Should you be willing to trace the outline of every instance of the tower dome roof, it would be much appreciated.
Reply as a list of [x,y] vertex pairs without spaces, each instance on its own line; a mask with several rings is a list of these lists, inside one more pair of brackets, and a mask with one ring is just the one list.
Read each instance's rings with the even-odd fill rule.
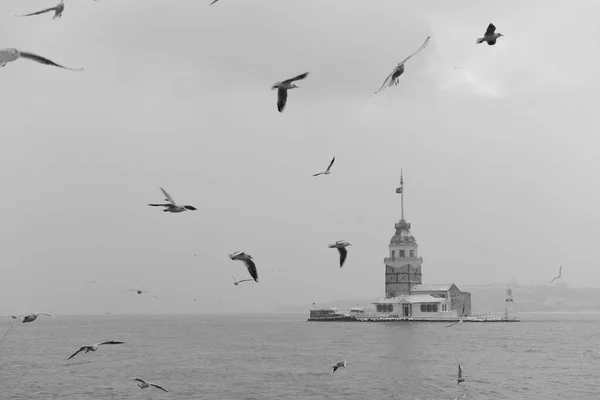
[[395,224],[396,233],[392,237],[389,244],[396,244],[409,243],[416,244],[416,239],[412,236],[410,232],[411,224],[404,220],[400,220],[399,222]]

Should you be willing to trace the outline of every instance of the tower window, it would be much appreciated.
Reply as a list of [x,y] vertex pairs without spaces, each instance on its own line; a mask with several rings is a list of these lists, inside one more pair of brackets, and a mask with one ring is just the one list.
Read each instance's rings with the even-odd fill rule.
[[405,257],[405,250],[399,250],[399,257]]
[[409,253],[411,258],[414,257],[414,250],[410,250]]
[[395,250],[392,250],[392,258],[395,258]]

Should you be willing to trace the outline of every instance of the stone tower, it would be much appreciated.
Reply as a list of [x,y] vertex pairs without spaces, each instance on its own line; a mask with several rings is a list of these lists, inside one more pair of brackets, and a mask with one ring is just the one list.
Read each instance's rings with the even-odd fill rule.
[[395,224],[396,231],[389,244],[389,257],[384,258],[385,269],[385,286],[386,298],[396,297],[400,295],[408,295],[413,286],[422,283],[421,272],[421,267],[423,260],[418,254],[418,245],[415,239],[410,232],[411,224],[405,221],[404,217],[403,202],[403,178],[401,173],[400,187],[396,189],[396,193],[401,194],[401,220]]

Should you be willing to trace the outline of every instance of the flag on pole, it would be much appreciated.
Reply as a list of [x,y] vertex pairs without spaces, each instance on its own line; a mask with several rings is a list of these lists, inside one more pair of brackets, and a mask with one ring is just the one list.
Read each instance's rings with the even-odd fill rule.
[[402,187],[398,187],[396,190],[397,195],[398,194],[401,194],[403,189]]

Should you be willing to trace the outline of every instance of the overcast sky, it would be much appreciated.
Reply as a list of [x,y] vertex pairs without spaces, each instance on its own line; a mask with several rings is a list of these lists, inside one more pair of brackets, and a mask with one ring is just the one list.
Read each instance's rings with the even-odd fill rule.
[[[52,21],[51,14],[26,18],[12,17],[54,5],[53,0],[0,1],[0,48],[14,47],[40,54],[68,67],[85,67],[84,72],[73,72],[18,59],[0,70],[2,118],[0,156],[4,206],[0,208],[0,313],[209,312],[260,312],[281,304],[324,303],[335,299],[384,295],[384,258],[400,212],[400,198],[395,193],[402,167],[405,180],[405,213],[423,256],[423,283],[484,284],[494,282],[547,283],[563,264],[563,281],[571,286],[600,286],[600,271],[597,253],[600,221],[600,142],[597,105],[600,34],[596,21],[600,8],[598,1],[481,1],[223,0],[208,8],[209,0],[135,0],[67,1],[62,19]],[[311,74],[289,93],[286,112],[278,113],[272,83],[307,71]],[[231,277],[248,278],[244,265],[227,257],[239,249],[254,256],[261,283],[233,286]],[[431,35],[430,45],[407,63],[399,85],[373,95],[396,64],[418,48]],[[199,211],[171,214],[145,204],[162,200],[161,185],[179,202],[193,204]],[[474,44],[491,21],[504,36],[493,46]],[[347,263],[340,270],[337,251],[326,246],[342,238],[351,242]],[[311,177],[325,167],[334,155],[337,159],[330,176]],[[151,292],[148,296],[125,292],[138,286]]]

